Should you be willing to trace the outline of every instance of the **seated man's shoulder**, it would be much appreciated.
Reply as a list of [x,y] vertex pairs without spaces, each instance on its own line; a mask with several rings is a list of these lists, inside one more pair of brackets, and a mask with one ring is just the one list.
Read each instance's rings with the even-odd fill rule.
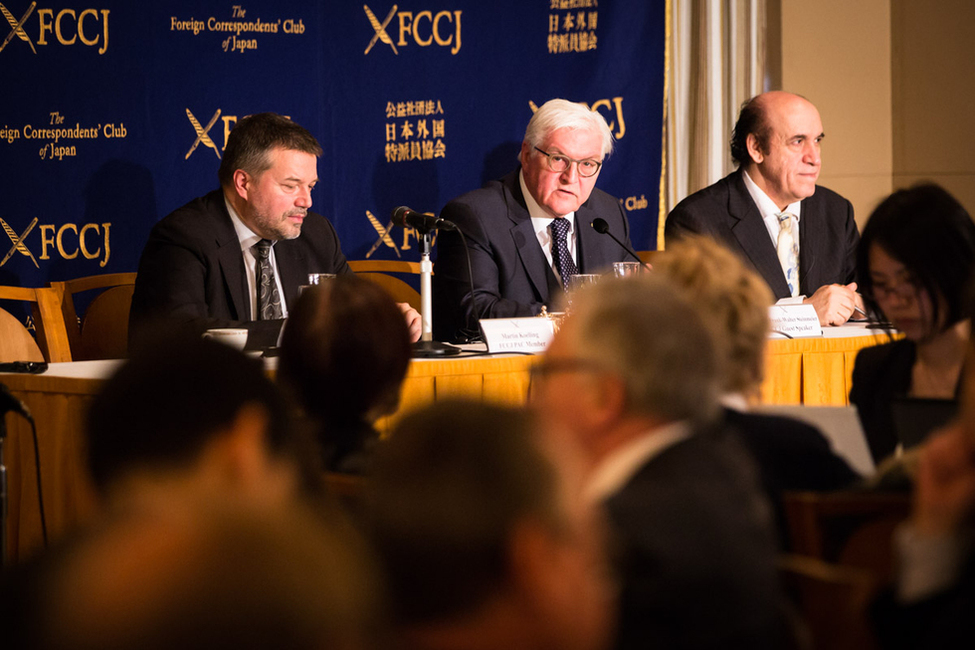
[[153,230],[157,233],[172,231],[184,232],[188,234],[205,232],[212,227],[212,219],[225,211],[222,192],[217,189],[203,196],[195,198],[174,210],[156,224]]

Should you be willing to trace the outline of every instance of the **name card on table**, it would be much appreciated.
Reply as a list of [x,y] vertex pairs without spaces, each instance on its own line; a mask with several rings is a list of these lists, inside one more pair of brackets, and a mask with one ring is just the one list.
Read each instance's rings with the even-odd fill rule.
[[491,319],[481,319],[479,322],[482,335],[490,353],[518,352],[539,353],[543,352],[553,337],[555,331],[553,322],[550,318],[525,317],[523,318]]
[[790,338],[820,337],[823,333],[814,306],[807,304],[798,305],[774,305],[769,308],[769,315],[771,322],[771,329],[773,334],[778,333]]

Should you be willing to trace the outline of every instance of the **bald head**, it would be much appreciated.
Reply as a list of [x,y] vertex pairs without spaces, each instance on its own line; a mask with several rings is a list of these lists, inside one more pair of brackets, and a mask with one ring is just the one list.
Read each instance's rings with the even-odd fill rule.
[[773,91],[756,96],[743,105],[732,136],[731,149],[732,157],[758,186],[783,211],[789,204],[813,196],[821,166],[820,143],[824,135],[820,114],[813,104],[801,96],[783,91]]

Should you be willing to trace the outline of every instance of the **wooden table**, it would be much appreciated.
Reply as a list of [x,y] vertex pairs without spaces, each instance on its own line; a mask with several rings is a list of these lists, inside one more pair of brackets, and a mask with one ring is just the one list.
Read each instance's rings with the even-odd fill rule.
[[[105,379],[120,365],[119,360],[52,364],[47,373],[40,375],[0,374],[0,380],[31,409],[37,423],[48,529],[52,539],[91,516],[94,506],[93,494],[83,470],[82,428],[87,407]],[[768,378],[763,388],[764,402],[781,404],[846,404],[854,358],[858,349],[888,340],[887,336],[853,326],[827,329],[827,337],[819,339],[771,340],[769,345]],[[538,357],[507,355],[413,361],[404,384],[399,411],[379,422],[379,430],[387,434],[402,415],[431,402],[451,397],[466,397],[508,404],[523,404],[529,395],[530,381],[529,369]],[[7,415],[8,437],[6,448],[10,508],[8,540],[12,558],[23,557],[41,545],[41,532],[29,425],[17,416]]]

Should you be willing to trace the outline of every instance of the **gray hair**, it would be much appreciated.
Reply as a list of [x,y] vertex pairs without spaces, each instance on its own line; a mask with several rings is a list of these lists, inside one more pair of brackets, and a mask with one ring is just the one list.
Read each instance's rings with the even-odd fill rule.
[[612,153],[614,145],[614,139],[611,131],[605,119],[599,112],[591,110],[581,103],[577,103],[562,99],[553,99],[546,102],[538,109],[529,122],[524,138],[525,142],[534,147],[540,147],[547,136],[554,131],[563,128],[574,130],[584,130],[598,133],[602,140],[602,152],[605,157]]
[[642,277],[603,281],[598,287],[580,291],[573,301],[571,319],[575,322],[573,347],[581,357],[594,362],[618,376],[624,382],[628,411],[673,420],[689,420],[703,424],[717,418],[720,387],[720,362],[710,331],[693,305],[664,277],[650,275]]

